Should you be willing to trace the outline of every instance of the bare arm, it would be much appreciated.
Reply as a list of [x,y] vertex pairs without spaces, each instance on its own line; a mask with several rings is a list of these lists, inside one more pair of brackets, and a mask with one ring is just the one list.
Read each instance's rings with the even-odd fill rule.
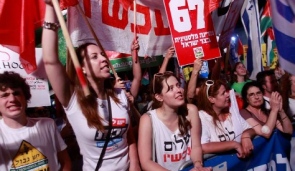
[[175,52],[175,50],[173,46],[171,46],[168,50],[166,54],[160,69],[159,72],[160,73],[164,73],[166,71],[169,60],[171,59]]
[[70,158],[66,149],[64,150],[63,150],[57,153],[58,160],[60,164],[60,171],[71,171],[71,162]]
[[189,104],[187,105],[188,109],[188,118],[191,124],[191,130],[190,128],[191,134],[192,144],[191,159],[194,164],[194,167],[197,168],[202,167],[203,157],[201,141],[201,122],[198,114],[198,110],[196,106],[191,104]]
[[[42,38],[43,59],[45,67],[46,73],[54,91],[59,100],[63,106],[67,106],[70,98],[71,97],[71,93],[69,87],[69,82],[65,69],[62,65],[58,58],[58,50],[57,48],[58,44],[57,39],[58,41],[57,31],[47,29],[43,29]],[[57,21],[55,13],[53,6],[46,4],[46,11],[44,21],[53,23],[57,23]]]
[[142,169],[146,171],[156,171],[154,170],[161,171],[166,171],[168,170],[164,168],[152,160],[152,135],[153,137],[152,129],[152,125],[150,117],[148,114],[144,114],[140,119],[139,130],[138,137],[139,135],[138,142],[138,152],[141,165]]
[[278,129],[283,132],[291,135],[293,132],[293,127],[291,122],[289,118],[283,109],[280,112],[279,110],[280,118],[279,120],[278,120],[276,125],[277,129]]
[[[270,101],[271,109],[271,110],[267,118],[266,124],[262,125],[257,121],[253,118],[249,118],[246,120],[252,127],[255,131],[257,135],[264,136],[262,137],[269,138],[272,134],[273,130],[276,126],[277,120],[277,116],[279,109],[280,103],[279,99],[279,95],[277,92],[273,92],[275,93],[272,93]],[[270,131],[262,131],[262,127],[265,126],[270,129],[268,130]]]
[[192,103],[192,100],[195,96],[196,88],[199,72],[201,68],[202,64],[202,60],[199,58],[197,58],[196,60],[195,58],[193,70],[190,78],[187,90],[187,100],[190,102],[188,103]]
[[[141,83],[142,74],[141,69],[140,63],[138,59],[137,58],[136,63],[134,59],[136,58],[133,56],[132,57],[132,64],[133,74],[133,78],[130,91],[132,95],[136,98],[138,94]],[[132,43],[132,47],[131,49],[132,51],[140,49],[139,48],[138,40],[134,40]],[[136,55],[133,53],[132,53],[132,55]]]
[[223,142],[210,142],[202,144],[203,153],[206,154],[210,154],[226,152],[232,150],[234,150],[240,146],[241,149],[241,145],[235,141],[225,141]]
[[242,147],[244,152],[245,156],[249,156],[254,148],[252,141],[252,139],[256,134],[254,130],[255,129],[250,128],[248,129],[247,129],[242,133],[241,140]]

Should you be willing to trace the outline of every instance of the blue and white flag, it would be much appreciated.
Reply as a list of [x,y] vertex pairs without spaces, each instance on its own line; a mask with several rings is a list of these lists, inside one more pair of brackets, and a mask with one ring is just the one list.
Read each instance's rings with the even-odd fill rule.
[[251,74],[250,78],[252,79],[256,79],[256,74],[262,70],[262,60],[261,43],[260,36],[261,38],[260,24],[259,13],[258,4],[258,0],[245,0],[245,1],[241,10],[241,18],[246,34],[248,38],[248,46],[247,55],[246,59],[247,59],[246,63],[247,69]]
[[275,35],[275,39],[278,51],[279,57],[280,66],[285,70],[291,73],[291,74],[295,74],[295,19],[295,1],[293,0],[271,0],[271,6],[274,31]]

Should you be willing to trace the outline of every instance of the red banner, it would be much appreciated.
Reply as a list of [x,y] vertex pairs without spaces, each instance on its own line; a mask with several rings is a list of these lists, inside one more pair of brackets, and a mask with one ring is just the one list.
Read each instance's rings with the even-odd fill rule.
[[165,7],[170,29],[177,55],[179,64],[181,66],[192,64],[195,58],[203,58],[204,60],[208,60],[220,57],[221,56],[216,37],[211,17],[209,13],[209,1],[205,0],[164,0]]

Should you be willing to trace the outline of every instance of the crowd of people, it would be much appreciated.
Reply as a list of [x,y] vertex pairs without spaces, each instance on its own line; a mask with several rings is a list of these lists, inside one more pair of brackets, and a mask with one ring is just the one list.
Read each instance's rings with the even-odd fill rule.
[[[189,82],[186,87],[182,87],[178,77],[172,72],[167,70],[167,66],[175,51],[172,45],[168,50],[158,73],[153,75],[150,90],[146,89],[140,91],[141,77],[140,63],[133,58],[133,78],[130,90],[127,91],[123,80],[118,77],[113,78],[110,72],[110,64],[103,50],[94,43],[86,43],[77,48],[76,53],[88,86],[90,90],[90,95],[85,96],[81,85],[74,71],[74,66],[69,64],[67,71],[59,60],[57,48],[58,44],[57,28],[58,24],[54,9],[50,1],[46,1],[45,27],[42,34],[43,58],[45,69],[49,80],[58,102],[62,119],[66,124],[59,129],[51,118],[41,117],[27,110],[27,104],[31,96],[29,86],[20,75],[12,72],[5,72],[0,75],[0,113],[2,117],[0,121],[0,170],[13,170],[21,169],[26,170],[38,168],[45,170],[109,170],[113,171],[164,170],[176,170],[187,161],[191,160],[193,165],[192,171],[210,171],[212,167],[203,167],[203,154],[219,154],[229,151],[235,151],[238,157],[242,159],[250,157],[254,148],[252,140],[256,135],[270,138],[274,129],[290,135],[294,132],[292,122],[295,115],[295,76],[285,72],[278,77],[275,70],[268,70],[258,73],[255,81],[249,79],[247,70],[242,62],[238,62],[232,68],[230,81],[220,75],[220,60],[217,60],[208,79],[199,78],[199,72],[202,66],[202,59],[195,59]],[[131,44],[131,52],[140,49],[136,38]],[[141,95],[141,102],[135,99]],[[74,157],[73,151],[80,153]],[[238,99],[242,102],[240,106]]]

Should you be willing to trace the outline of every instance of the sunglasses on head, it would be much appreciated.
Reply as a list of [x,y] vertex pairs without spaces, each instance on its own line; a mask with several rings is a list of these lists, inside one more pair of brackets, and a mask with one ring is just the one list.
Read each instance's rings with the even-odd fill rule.
[[155,81],[156,77],[161,77],[167,75],[171,75],[175,74],[171,71],[166,71],[163,73],[158,73],[154,74],[153,83],[153,93],[156,94],[155,91]]
[[209,97],[208,92],[209,92],[209,88],[213,85],[214,85],[214,81],[212,80],[208,80],[205,82],[206,86],[206,91],[207,99]]

